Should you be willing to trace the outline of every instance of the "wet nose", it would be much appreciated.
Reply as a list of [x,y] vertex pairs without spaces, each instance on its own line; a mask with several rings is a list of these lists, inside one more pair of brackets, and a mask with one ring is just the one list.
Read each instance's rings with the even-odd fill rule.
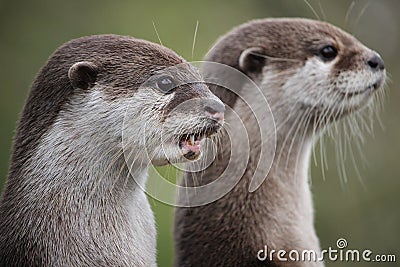
[[371,69],[375,71],[379,70],[383,70],[385,69],[384,62],[380,56],[378,54],[374,53],[372,57],[367,61],[367,63]]
[[217,102],[216,101],[212,101],[212,103],[208,103],[205,107],[205,111],[206,115],[207,116],[217,121],[223,121],[224,119],[225,104]]

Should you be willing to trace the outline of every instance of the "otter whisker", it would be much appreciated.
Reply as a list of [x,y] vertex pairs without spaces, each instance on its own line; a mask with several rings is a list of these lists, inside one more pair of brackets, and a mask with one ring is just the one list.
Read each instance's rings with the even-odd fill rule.
[[[294,143],[296,143],[300,141],[296,139],[297,137],[297,135],[300,130],[301,129],[305,131],[307,131],[307,129],[303,128],[304,126],[304,122],[308,119],[308,115],[310,111],[308,108],[301,117],[300,121],[293,123],[297,124],[297,127],[295,131],[288,149],[286,157],[286,161],[285,168],[287,168],[289,163],[289,159],[290,159],[289,155],[291,155],[292,150]],[[299,151],[294,152],[297,153],[299,153]]]
[[[296,125],[296,123],[293,123],[288,132],[283,142],[279,152],[278,155],[277,161],[277,166],[281,165],[280,164],[280,161],[283,153],[284,153],[283,149],[285,149],[286,145],[287,142],[290,136]],[[294,121],[295,122],[303,115],[299,112],[296,117]]]
[[[120,150],[118,150],[113,156],[107,167],[105,169],[102,176],[98,177],[95,182],[93,186],[91,191],[88,196],[88,202],[90,199],[96,191],[101,183],[108,173],[118,160],[123,153],[124,153],[122,149]],[[99,160],[96,161],[98,162],[94,165],[92,166],[98,166]]]
[[345,157],[343,149],[343,144],[342,140],[343,136],[341,131],[339,131],[339,127],[341,126],[338,126],[336,134],[337,138],[336,137],[337,143],[336,145],[337,149],[335,150],[337,165],[338,172],[340,176],[340,181],[342,186],[348,182],[346,169],[344,165]]
[[[321,128],[325,129],[329,137],[333,137],[331,127],[327,127],[327,123],[332,120],[331,119],[333,115],[333,109],[325,109],[321,115],[321,118],[319,124]],[[325,141],[325,135],[322,134],[319,139],[320,141],[320,146],[321,166],[322,173],[323,177],[323,180],[325,180],[325,170],[328,170],[328,164],[324,139]]]
[[[308,110],[308,112],[305,112],[305,117],[310,117],[308,118],[307,119],[307,124],[303,126],[304,131],[302,141],[300,147],[303,147],[304,139],[306,134],[309,129],[309,125],[311,121],[311,118],[314,117],[313,127],[311,136],[311,140],[313,140],[316,138],[315,135],[317,128],[318,130],[318,125],[320,122],[321,121],[317,121],[318,115],[313,115],[311,114],[319,102],[326,96],[324,92],[322,92],[320,97],[319,98]],[[317,165],[315,153],[315,149],[313,148],[312,147],[313,158],[314,156],[314,161],[315,165]],[[296,167],[301,153],[299,152],[297,157],[296,160]]]
[[[318,116],[316,115],[312,116],[314,117],[313,124],[312,136],[312,140],[317,140],[316,134],[317,124],[317,120]],[[312,152],[314,165],[317,166],[318,166],[316,155],[315,143],[313,146]]]
[[295,177],[297,177],[298,169],[298,164],[301,154],[302,156],[302,151],[304,147],[304,144],[305,140],[308,130],[311,119],[311,108],[307,113],[305,117],[306,117],[306,120],[304,122],[303,129],[303,133],[300,140],[300,145],[299,147],[300,151],[297,151],[297,153],[295,165]]
[[320,9],[320,11],[322,15],[323,21],[327,21],[327,17],[325,13],[322,5],[321,0],[318,0],[318,4]]
[[[130,158],[134,151],[133,152],[133,148],[128,155],[126,159],[126,163],[124,162],[121,166],[116,177],[114,179],[110,188],[109,194],[110,193],[112,196],[112,192],[121,175],[122,175],[123,170],[127,168],[128,167],[127,163],[129,162]],[[127,175],[126,175],[124,184],[122,188],[123,192],[126,189],[128,177],[130,176],[131,171],[132,170],[128,168]],[[132,164],[134,161],[136,160],[132,160]]]
[[320,152],[321,164],[321,168],[323,180],[324,181],[326,180],[325,171],[326,170],[328,170],[328,165],[326,153],[325,142],[325,137],[326,136],[322,135],[321,136],[319,139]]
[[348,27],[349,23],[349,18],[352,11],[355,5],[355,0],[353,0],[349,6],[346,13],[345,17],[345,21],[344,24],[346,28]]
[[[280,61],[295,62],[301,62],[301,60],[296,59],[284,58],[268,55],[262,54],[255,52],[251,51],[253,52],[248,53],[254,55],[268,59],[276,61]],[[281,76],[283,74],[281,73],[275,75],[279,76],[277,75]]]
[[[355,156],[353,151],[353,147],[350,142],[351,135],[350,137],[349,135],[347,140],[349,144],[350,157],[352,164],[353,167],[356,173],[358,179],[362,185],[363,186],[365,186],[363,181],[362,178],[361,174],[357,165],[358,165],[355,159]],[[355,142],[358,142],[358,140],[355,140]]]
[[318,14],[312,6],[307,0],[303,0],[304,2],[310,9],[319,21],[320,20],[321,20],[320,16]]
[[163,46],[163,44],[160,37],[158,32],[154,21],[152,21],[153,27],[154,29],[160,44],[161,45]]
[[197,34],[199,23],[198,19],[196,22],[196,24],[193,40],[192,49],[191,53],[192,59],[193,61],[194,53],[195,46]]
[[359,22],[364,14],[365,14],[366,11],[369,7],[371,3],[371,0],[369,0],[361,10],[354,23],[355,27],[356,26],[360,23]]

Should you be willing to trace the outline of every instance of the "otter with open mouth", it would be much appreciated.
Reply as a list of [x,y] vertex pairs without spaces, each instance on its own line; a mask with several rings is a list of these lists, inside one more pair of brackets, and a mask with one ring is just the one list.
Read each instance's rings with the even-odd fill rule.
[[144,186],[147,176],[148,165],[182,161],[186,158],[194,159],[201,154],[201,139],[216,133],[223,122],[224,105],[204,84],[197,70],[172,51],[162,46],[130,37],[114,35],[100,35],[75,39],[63,45],[51,56],[34,81],[17,127],[8,178],[0,203],[0,266],[156,266],[156,234],[154,218],[145,193],[138,185]]

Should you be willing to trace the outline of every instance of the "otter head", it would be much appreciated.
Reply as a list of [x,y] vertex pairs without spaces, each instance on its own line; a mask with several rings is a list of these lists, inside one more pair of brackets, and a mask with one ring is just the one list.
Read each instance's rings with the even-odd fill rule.
[[[202,143],[203,139],[217,132],[223,123],[225,106],[217,97],[210,92],[196,69],[172,51],[164,47],[146,41],[125,37],[109,35],[105,37],[92,37],[92,41],[85,41],[83,45],[81,40],[77,45],[86,52],[70,66],[68,76],[72,86],[87,97],[87,104],[93,112],[89,116],[93,118],[93,130],[98,131],[102,135],[108,136],[107,140],[115,140],[121,144],[128,162],[141,164],[151,162],[158,165],[181,161],[185,159],[193,160],[201,155]],[[69,47],[74,46],[70,42]]]
[[[196,68],[185,62],[175,65],[171,65],[153,72],[147,80],[141,84],[130,100],[124,121],[124,143],[129,146],[133,144],[142,149],[153,164],[158,165],[197,159],[201,154],[204,140],[218,131],[223,123],[225,106],[217,97],[210,92]],[[133,140],[139,138],[139,145]],[[140,117],[140,123],[136,120]]]
[[[315,118],[311,121],[328,121],[340,118],[345,115],[366,106],[384,83],[386,77],[384,63],[378,54],[365,46],[349,34],[327,23],[305,19],[295,19],[266,19],[252,21],[235,29],[222,38],[213,48],[208,55],[207,60],[224,63],[242,71],[256,82],[267,97],[278,125],[283,120],[300,114]],[[228,99],[228,104],[234,104],[235,96],[227,92],[215,92],[222,100]]]

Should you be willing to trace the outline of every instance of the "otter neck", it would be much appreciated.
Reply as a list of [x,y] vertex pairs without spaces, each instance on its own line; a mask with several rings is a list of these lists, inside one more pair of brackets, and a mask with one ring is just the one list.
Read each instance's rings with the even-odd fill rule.
[[[176,266],[183,266],[187,264],[201,264],[207,261],[208,266],[287,266],[278,261],[266,262],[257,260],[257,252],[267,245],[269,249],[298,250],[312,249],[319,252],[319,242],[316,236],[313,224],[313,209],[311,192],[309,187],[308,178],[309,159],[312,146],[312,135],[310,131],[290,134],[290,127],[301,125],[295,118],[287,120],[284,113],[280,114],[278,110],[272,109],[275,119],[287,122],[277,129],[277,145],[276,154],[270,171],[267,177],[258,189],[253,192],[249,192],[249,187],[255,168],[255,163],[259,158],[260,137],[255,134],[250,136],[250,159],[245,173],[237,185],[224,197],[210,204],[196,208],[178,209],[175,229],[177,244]],[[214,164],[200,175],[202,182],[207,183],[218,178],[222,166],[226,165],[229,158],[229,149],[221,145],[217,158],[219,162]],[[257,132],[251,128],[258,124],[252,118],[243,120],[249,132]],[[289,266],[324,266],[320,263],[307,262],[296,262]],[[246,109],[239,101],[235,106],[235,111],[239,114],[248,114]],[[224,136],[220,144],[236,144],[244,140],[228,140],[229,136]],[[189,183],[194,178],[189,175],[185,178]],[[198,260],[193,254],[200,255]],[[235,173],[229,175],[234,179]],[[229,124],[229,113],[226,120]],[[208,229],[201,232],[197,229]]]
[[[315,233],[313,222],[313,210],[312,197],[309,182],[309,163],[313,140],[312,129],[304,128],[305,123],[301,114],[287,118],[287,114],[271,107],[277,127],[276,132],[276,153],[270,170],[265,180],[257,190],[251,193],[248,189],[255,167],[250,163],[245,174],[234,190],[233,198],[228,194],[226,199],[221,201],[230,201],[239,207],[247,207],[244,216],[254,219],[254,225],[250,228],[256,233],[245,233],[250,234],[247,238],[243,236],[243,242],[257,237],[257,243],[248,244],[252,247],[256,246],[260,247],[261,243],[268,246],[272,249],[299,250],[310,249],[319,250],[319,243]],[[259,158],[259,150],[261,140],[257,137],[250,137],[250,162],[257,162]],[[236,192],[249,197],[237,199]],[[244,124],[249,124],[248,129],[256,123],[250,120]],[[240,110],[240,103],[237,104],[236,110]],[[241,140],[232,140],[233,145]],[[286,121],[281,126],[278,121]],[[273,138],[267,134],[266,138]],[[259,164],[263,164],[262,158]],[[306,266],[312,266],[309,262]],[[238,200],[243,202],[237,204]],[[249,225],[242,225],[248,228]],[[269,125],[273,125],[272,121]]]
[[[24,178],[23,182],[28,183],[38,188],[44,188],[47,190],[59,190],[66,195],[60,194],[63,197],[73,195],[80,196],[79,202],[85,202],[89,205],[95,205],[99,201],[108,200],[110,204],[118,204],[123,205],[122,201],[140,194],[141,190],[136,183],[144,184],[146,178],[148,165],[138,165],[131,168],[135,171],[130,173],[124,159],[122,148],[116,143],[104,140],[90,140],[90,136],[86,136],[77,129],[66,127],[61,124],[56,123],[46,136],[44,140],[40,143],[31,160],[33,167],[29,165],[25,166],[24,171],[31,179]],[[135,179],[131,176],[135,174]]]

